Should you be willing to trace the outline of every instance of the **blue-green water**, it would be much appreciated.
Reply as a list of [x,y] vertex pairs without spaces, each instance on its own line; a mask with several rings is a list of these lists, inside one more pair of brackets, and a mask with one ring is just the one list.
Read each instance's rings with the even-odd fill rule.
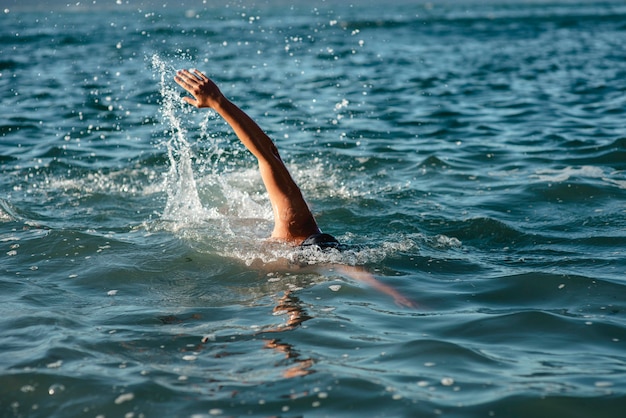
[[[209,416],[404,417],[621,417],[626,407],[626,9],[624,2],[304,2],[292,7],[285,2],[233,3],[215,6],[198,1],[180,8],[129,2],[31,9],[3,3],[0,18],[0,417],[205,417]],[[207,73],[272,136],[324,230],[337,236],[348,250],[320,255],[264,243],[272,228],[271,210],[253,159],[216,115],[184,106],[172,77],[177,68],[199,68]],[[362,267],[418,304],[416,310],[396,305],[391,297],[335,271],[317,273],[295,268],[296,264],[320,265],[329,262]],[[292,270],[271,267],[286,259]]]

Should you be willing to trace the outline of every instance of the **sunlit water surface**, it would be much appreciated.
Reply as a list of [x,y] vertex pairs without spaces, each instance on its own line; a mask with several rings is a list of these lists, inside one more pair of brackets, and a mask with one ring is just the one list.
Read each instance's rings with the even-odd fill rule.
[[[174,7],[88,6],[32,11],[8,8],[0,16],[0,303],[0,416],[7,417],[377,416],[382,417],[621,417],[626,404],[626,7],[622,2],[382,2],[280,4]],[[178,68],[198,68],[206,72],[273,137],[323,229],[342,240],[345,251],[321,253],[266,242],[273,216],[254,161],[219,117],[184,105],[172,77]],[[392,298],[335,270],[313,271],[330,263],[360,267],[418,304],[416,310],[396,305]]]

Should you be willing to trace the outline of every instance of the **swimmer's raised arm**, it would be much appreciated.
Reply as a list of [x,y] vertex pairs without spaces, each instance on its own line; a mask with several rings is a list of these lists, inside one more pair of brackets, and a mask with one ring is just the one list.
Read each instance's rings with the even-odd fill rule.
[[275,222],[272,238],[295,244],[299,244],[312,235],[320,232],[316,222],[298,187],[285,166],[273,142],[252,118],[224,96],[215,83],[200,71],[181,70],[176,74],[175,81],[194,97],[183,97],[187,103],[199,108],[211,108],[219,114],[231,127],[244,146],[257,158],[261,175],[271,201]]
[[254,121],[244,112],[226,98],[216,84],[205,75],[197,70],[193,70],[193,73],[187,70],[180,70],[175,78],[176,82],[194,97],[183,97],[184,101],[198,108],[212,108],[227,121],[242,142],[257,159],[272,161],[278,153],[272,141]]

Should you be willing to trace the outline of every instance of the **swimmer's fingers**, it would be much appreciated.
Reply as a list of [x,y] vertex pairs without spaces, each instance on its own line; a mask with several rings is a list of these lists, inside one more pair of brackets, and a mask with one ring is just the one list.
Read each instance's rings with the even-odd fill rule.
[[208,81],[209,79],[205,74],[200,71],[196,69],[193,69],[193,72],[195,76],[199,78],[199,79],[204,81]]
[[183,101],[193,106],[198,107],[198,102],[195,96],[194,91],[195,87],[187,79],[182,76],[181,72],[178,73],[180,74],[175,77],[175,82],[188,92],[194,96],[193,98],[188,96],[183,97]]
[[409,298],[405,297],[406,296],[399,295],[394,298],[395,303],[400,306],[413,309],[417,309],[418,308],[418,304],[414,301]]
[[204,107],[212,107],[221,96],[221,93],[217,85],[204,74],[194,68],[192,72],[188,70],[180,70],[175,77],[175,82],[182,87],[194,97],[192,98],[188,97],[182,98],[185,102],[199,108]]
[[182,98],[182,100],[191,105],[195,107],[200,107],[199,104],[199,102],[195,99],[191,97],[187,96],[186,96]]
[[187,70],[179,70],[174,78],[175,82],[185,89],[191,93],[198,85],[201,80],[194,74],[193,74]]
[[191,93],[192,86],[188,78],[185,74],[183,70],[180,70],[174,78],[175,82],[183,88]]

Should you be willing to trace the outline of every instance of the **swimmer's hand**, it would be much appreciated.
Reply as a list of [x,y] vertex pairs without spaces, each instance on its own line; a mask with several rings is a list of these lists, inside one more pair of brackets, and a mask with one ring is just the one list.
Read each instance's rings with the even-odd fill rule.
[[394,300],[397,305],[413,309],[417,309],[418,308],[418,304],[414,301],[402,295],[398,294],[394,295]]
[[191,71],[184,69],[177,72],[178,73],[173,80],[193,96],[193,97],[186,96],[182,99],[189,104],[198,108],[216,108],[224,100],[224,96],[214,82],[201,72],[195,69]]

